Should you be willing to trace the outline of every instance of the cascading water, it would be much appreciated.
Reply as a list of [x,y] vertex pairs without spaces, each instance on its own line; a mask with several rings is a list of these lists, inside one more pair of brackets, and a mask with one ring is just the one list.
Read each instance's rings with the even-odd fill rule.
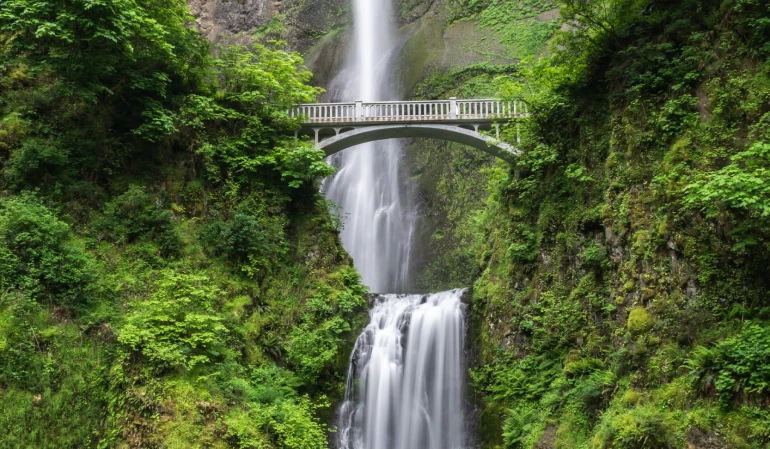
[[462,394],[464,379],[463,349],[464,343],[464,306],[460,300],[463,290],[454,290],[428,295],[385,295],[378,297],[370,313],[370,321],[363,333],[357,339],[349,368],[345,401],[341,407],[338,434],[338,448],[343,449],[458,449],[464,447],[463,428],[463,403]]
[[[370,313],[370,322],[358,339],[350,361],[345,401],[340,409],[338,429],[338,449],[458,449],[464,447],[463,398],[464,372],[463,353],[464,321],[461,289],[429,295],[386,295],[378,297]],[[331,161],[338,169],[336,176],[325,183],[324,191],[348,217],[341,235],[345,247],[350,254],[365,283],[375,292],[402,292],[407,283],[415,215],[409,204],[411,193],[408,183],[401,182],[400,165],[401,147],[398,142],[384,141],[350,148],[334,156]],[[330,89],[333,100],[380,101],[397,98],[393,86],[390,60],[397,49],[390,0],[354,0],[354,50],[345,68],[335,79]]]
[[[336,203],[347,217],[341,236],[346,249],[352,256],[365,284],[377,292],[402,292],[407,278],[415,213],[408,207],[409,194],[401,183],[400,166],[401,145],[393,140],[360,145],[332,156],[331,163],[339,168],[336,176],[326,182],[324,188],[327,197]],[[338,100],[378,101],[392,99],[397,96],[391,86],[390,60],[396,46],[395,30],[390,3],[386,0],[354,0],[354,22],[353,51],[345,68],[333,81],[330,92]]]

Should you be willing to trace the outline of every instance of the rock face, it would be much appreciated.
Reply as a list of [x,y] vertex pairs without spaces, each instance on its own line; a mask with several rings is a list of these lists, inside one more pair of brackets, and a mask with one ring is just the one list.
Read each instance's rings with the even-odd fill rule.
[[[350,42],[350,16],[351,0],[187,0],[196,21],[197,27],[206,38],[215,43],[263,41],[277,39],[286,41],[290,49],[305,54],[307,66],[315,73],[314,83],[327,88],[331,84],[333,75],[340,70],[347,55]],[[478,63],[506,64],[513,61],[505,57],[499,36],[480,27],[477,20],[468,20],[446,25],[447,0],[396,0],[394,9],[399,12],[398,22],[401,47],[395,58],[396,71],[403,92],[408,96],[416,83],[430,70],[446,70]]]
[[187,2],[197,22],[199,29],[204,36],[213,41],[219,41],[223,38],[242,32],[247,32],[261,26],[267,25],[274,16],[278,14],[278,10],[270,0],[236,0],[232,1],[212,0],[191,0]]
[[290,49],[304,53],[323,36],[331,31],[344,25],[349,19],[349,0],[188,0],[188,4],[201,33],[212,42],[221,43],[230,41],[247,42],[257,40],[279,39],[287,42]]

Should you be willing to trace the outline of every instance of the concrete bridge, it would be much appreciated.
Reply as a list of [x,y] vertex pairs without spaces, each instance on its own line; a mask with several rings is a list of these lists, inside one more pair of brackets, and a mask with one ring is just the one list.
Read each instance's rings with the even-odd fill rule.
[[474,147],[508,161],[512,161],[519,153],[519,149],[499,140],[499,125],[507,121],[528,116],[524,102],[485,99],[479,100],[459,100],[451,97],[449,100],[429,101],[396,101],[301,104],[289,111],[290,116],[302,120],[302,131],[308,134],[312,131],[317,148],[322,149],[328,156],[352,146],[368,142],[392,138],[423,137],[454,141]]

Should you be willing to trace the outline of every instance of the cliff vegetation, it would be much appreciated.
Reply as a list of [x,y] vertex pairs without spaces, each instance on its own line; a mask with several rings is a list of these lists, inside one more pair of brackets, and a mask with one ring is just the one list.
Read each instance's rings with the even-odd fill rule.
[[470,375],[482,410],[479,427],[485,447],[528,448],[758,448],[770,446],[770,309],[768,301],[770,254],[770,73],[770,6],[755,0],[699,1],[614,0],[603,2],[568,0],[561,5],[562,29],[539,58],[525,58],[514,73],[494,78],[501,97],[527,101],[533,117],[508,126],[508,141],[518,143],[524,155],[511,167],[488,164],[489,194],[455,232],[473,247],[474,262],[462,268],[474,276],[472,341],[478,341],[478,360]]
[[132,0],[86,1],[8,0],[0,3],[0,400],[0,448],[65,448],[148,447],[326,448],[329,403],[340,394],[350,343],[366,314],[366,292],[338,240],[338,225],[318,191],[317,180],[332,173],[321,152],[292,138],[295,125],[285,112],[292,103],[313,101],[320,90],[306,85],[310,77],[299,56],[268,46],[212,48],[193,27],[187,4],[177,0]]

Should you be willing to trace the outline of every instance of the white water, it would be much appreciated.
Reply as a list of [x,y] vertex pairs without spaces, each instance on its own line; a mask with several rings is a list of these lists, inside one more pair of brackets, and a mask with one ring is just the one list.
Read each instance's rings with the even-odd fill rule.
[[[429,295],[379,295],[370,313],[370,322],[357,341],[350,362],[344,403],[340,409],[337,440],[339,449],[460,449],[464,447],[463,390],[464,380],[463,343],[465,332],[460,289]],[[407,285],[415,214],[409,200],[412,195],[409,184],[401,182],[400,164],[401,144],[392,140],[350,148],[332,157],[331,163],[339,168],[337,174],[323,185],[326,195],[338,205],[347,217],[341,235],[345,248],[351,255],[364,283],[376,292],[401,292]],[[353,0],[354,22],[353,49],[345,68],[333,81],[330,91],[334,100],[352,100],[375,101],[397,99],[389,63],[397,47],[390,0]]]
[[[400,156],[402,148],[398,141],[388,140],[350,148],[332,157],[331,163],[339,168],[337,174],[325,183],[324,190],[328,198],[335,202],[346,217],[341,235],[344,246],[352,257],[364,283],[376,292],[402,292],[407,279],[415,215],[409,206],[410,193],[407,185],[400,185]],[[396,47],[395,26],[389,0],[353,0],[354,24],[353,48],[345,68],[335,79],[330,90],[336,100],[351,101],[355,100],[376,101],[393,99],[398,96],[392,88],[392,75],[389,62]]]
[[460,449],[464,446],[463,397],[464,365],[463,361],[464,307],[460,300],[462,289],[427,295],[386,295],[378,297],[370,313],[370,322],[356,342],[349,369],[345,401],[341,407],[338,431],[338,448],[343,449]]

